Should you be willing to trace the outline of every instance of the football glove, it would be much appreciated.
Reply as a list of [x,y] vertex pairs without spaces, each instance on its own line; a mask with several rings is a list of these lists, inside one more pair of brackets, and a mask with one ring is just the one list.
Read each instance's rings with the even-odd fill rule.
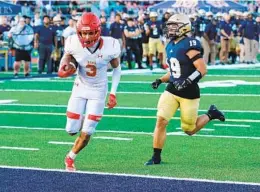
[[112,94],[110,94],[109,97],[107,105],[108,109],[110,109],[114,108],[117,104],[116,96]]
[[173,82],[174,87],[179,91],[184,89],[190,85],[191,83],[192,85],[192,81],[188,78],[184,80],[178,80]]
[[151,85],[153,89],[158,89],[159,85],[162,83],[161,79],[156,79]]

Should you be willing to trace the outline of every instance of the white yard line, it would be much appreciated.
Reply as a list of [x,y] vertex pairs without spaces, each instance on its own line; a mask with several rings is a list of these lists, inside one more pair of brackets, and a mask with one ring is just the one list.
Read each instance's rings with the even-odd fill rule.
[[74,145],[74,142],[64,142],[52,141],[47,142],[50,144],[61,145]]
[[[192,135],[192,137],[202,137],[217,138],[221,138],[236,139],[245,139],[256,140],[260,140],[260,137],[255,137],[251,136],[253,137],[241,136],[234,136],[218,135],[204,135],[194,134],[196,135]],[[189,136],[187,135],[183,132],[170,132],[166,134],[169,136],[171,135],[174,136]],[[201,130],[203,130],[202,128]]]
[[260,140],[260,137],[254,137],[240,136],[233,136],[219,135],[193,135],[196,137],[203,137],[218,138],[223,138],[238,139],[245,139],[256,140]]
[[[57,83],[55,82],[66,83],[74,83],[74,80],[61,80],[53,79],[36,78],[32,79],[14,79],[10,81],[17,82],[41,82],[50,83],[54,82]],[[120,84],[151,84],[152,81],[126,81],[122,80],[121,79]],[[108,83],[112,83],[112,81],[108,81]]]
[[[105,175],[123,177],[131,177],[142,178],[155,179],[172,180],[183,181],[202,182],[211,183],[228,184],[245,185],[256,186],[260,186],[260,183],[247,182],[229,181],[212,180],[208,179],[187,178],[168,177],[160,176],[146,175],[126,174],[117,173],[101,172],[80,171],[75,171],[74,174],[81,174],[100,175]],[[32,167],[20,167],[16,166],[0,165],[0,168],[26,170],[42,171],[49,172],[58,172],[66,174],[71,174],[71,172],[69,172],[63,169],[51,169]]]
[[250,125],[236,124],[213,124],[214,126],[227,127],[241,127],[250,128]]
[[[61,90],[47,90],[25,89],[0,89],[0,91],[5,92],[31,92],[48,93],[71,93],[71,91]],[[201,96],[214,96],[235,97],[260,97],[260,94],[224,94],[206,93],[202,93]],[[161,92],[117,92],[117,94],[133,94],[150,95],[159,95],[163,93]]]
[[52,131],[65,131],[65,128],[52,128],[36,127],[30,127],[14,126],[0,126],[0,129],[15,129],[30,130],[37,130]]
[[[61,108],[65,108],[68,106],[66,105],[62,105],[46,104],[28,104],[12,103],[0,103],[0,107],[1,105],[10,106],[20,106],[37,107],[50,107]],[[141,107],[125,107],[121,106],[123,107],[117,107],[113,108],[116,109],[133,110],[147,110],[156,111],[157,109],[158,108]],[[224,112],[241,113],[260,113],[260,111],[244,110],[223,110]],[[206,110],[200,110],[198,111],[204,112],[208,111]]]
[[[100,136],[94,136],[93,139],[97,139],[108,140],[123,141],[131,141],[134,139],[132,138],[115,137],[101,136]],[[74,145],[74,142],[68,142],[54,141],[50,141],[47,143],[51,144],[62,145]]]
[[[53,131],[65,131],[65,129],[63,128],[48,128],[30,127],[25,127],[7,126],[0,126],[0,129],[13,129],[30,130],[34,130]],[[260,140],[260,137],[254,137],[236,136],[217,135],[202,135],[196,134],[192,136],[195,137],[202,137],[219,138],[238,139],[245,139]],[[116,131],[100,130],[96,130],[97,133],[107,133],[124,134],[128,134],[141,135],[148,135],[152,136],[154,134],[151,132],[141,132],[123,131]],[[167,135],[172,136],[189,136],[184,133],[185,132],[179,131],[175,132],[168,132]],[[72,143],[67,143],[70,144]]]
[[97,139],[110,140],[125,141],[132,141],[133,139],[134,138],[129,138],[115,137],[111,137],[101,136],[95,137],[95,136],[92,138]]
[[259,77],[260,79],[260,75],[215,75],[207,74],[206,77],[208,76],[211,77],[249,77],[249,78],[253,77],[254,78],[258,78]]
[[3,104],[8,104],[19,101],[17,100],[0,100],[0,105]]
[[[44,112],[31,112],[19,111],[21,112],[15,111],[0,111],[0,114],[24,114],[39,115],[43,115],[60,116],[65,116],[66,114],[67,113],[62,113]],[[142,119],[155,119],[158,117],[154,116],[147,116],[129,115],[108,115],[104,114],[103,117],[123,118],[127,118]],[[244,119],[226,119],[226,122],[244,122],[259,123],[260,121],[260,120]],[[181,119],[178,117],[173,117],[170,119]]]
[[40,149],[38,148],[31,148],[17,147],[4,146],[0,146],[0,149],[15,150],[20,150],[33,151],[37,151]]

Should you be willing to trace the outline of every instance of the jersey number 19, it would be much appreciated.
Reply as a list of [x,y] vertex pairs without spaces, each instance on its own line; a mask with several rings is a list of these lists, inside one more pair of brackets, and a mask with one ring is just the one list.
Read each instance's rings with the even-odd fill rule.
[[175,58],[169,58],[171,59],[167,59],[167,61],[169,65],[171,70],[170,69],[171,75],[175,78],[179,78],[181,75],[181,69],[179,61]]

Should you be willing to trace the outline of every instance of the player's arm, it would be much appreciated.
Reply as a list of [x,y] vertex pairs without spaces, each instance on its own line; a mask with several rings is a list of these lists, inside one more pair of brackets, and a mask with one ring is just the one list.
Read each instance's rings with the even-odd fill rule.
[[207,72],[207,67],[204,61],[200,51],[196,50],[192,50],[194,49],[191,50],[186,53],[186,54],[193,62],[194,67],[195,65],[196,71],[191,74],[188,78],[193,82],[198,82]]
[[71,54],[65,53],[61,59],[59,68],[58,72],[58,76],[61,78],[65,78],[70,76],[74,74],[76,72],[78,64],[70,58],[73,56],[69,55]]
[[119,58],[115,58],[111,60],[110,63],[113,69],[112,78],[112,82],[111,89],[109,97],[108,104],[107,102],[108,109],[111,109],[115,107],[117,103],[116,96],[117,87],[118,87],[121,76],[121,67],[119,63]]
[[186,54],[192,61],[196,69],[188,78],[183,80],[184,81],[177,81],[173,83],[176,89],[179,90],[185,89],[187,87],[191,84],[199,82],[199,81],[207,72],[207,68],[205,63],[203,59],[200,51],[194,49],[190,49]]
[[60,61],[59,69],[58,72],[58,76],[62,78],[64,78],[68,77],[72,75],[76,72],[78,65],[77,61],[75,59],[72,55],[73,49],[71,36],[70,36],[66,39],[64,49],[64,53]]
[[160,78],[155,80],[151,85],[153,89],[157,89],[161,83],[165,83],[169,82],[170,78],[170,72],[168,72]]

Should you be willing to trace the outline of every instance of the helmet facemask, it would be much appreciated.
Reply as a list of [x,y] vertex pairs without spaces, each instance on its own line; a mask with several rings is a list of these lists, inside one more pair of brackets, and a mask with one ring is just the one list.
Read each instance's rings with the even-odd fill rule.
[[190,23],[185,24],[183,23],[172,22],[168,22],[166,25],[166,27],[164,31],[164,32],[166,36],[166,38],[168,38],[172,40],[176,40],[187,34],[187,33],[191,31],[189,30],[188,30],[184,27]]
[[79,38],[81,42],[83,47],[90,47],[92,46],[99,40],[100,36],[100,30],[98,29],[94,29],[96,30],[78,30],[78,32],[77,33]]

